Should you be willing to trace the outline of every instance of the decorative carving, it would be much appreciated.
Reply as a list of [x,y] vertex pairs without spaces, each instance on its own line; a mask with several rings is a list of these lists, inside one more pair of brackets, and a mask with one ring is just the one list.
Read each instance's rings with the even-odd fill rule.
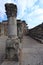
[[15,4],[9,3],[11,4],[7,3],[5,4],[5,8],[7,16],[7,17],[14,16],[16,17],[17,15],[17,6]]
[[14,40],[15,39],[10,38],[6,40],[6,58],[10,60],[18,61],[19,60],[18,56],[19,52],[18,51],[19,47],[19,43]]

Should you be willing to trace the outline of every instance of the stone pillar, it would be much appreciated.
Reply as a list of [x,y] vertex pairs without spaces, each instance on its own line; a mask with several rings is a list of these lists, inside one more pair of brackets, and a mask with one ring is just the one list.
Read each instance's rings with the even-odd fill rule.
[[17,36],[17,24],[16,20],[17,12],[17,6],[11,3],[10,4],[8,3],[4,5],[6,6],[5,7],[8,20],[8,39],[6,41],[6,55],[8,59],[10,58],[11,60],[11,58],[17,61],[18,61],[18,56],[19,52],[18,54],[19,48],[19,40]]
[[12,36],[13,37],[14,35],[14,38],[17,38],[17,25],[16,18],[12,17],[10,17],[9,20],[8,31],[8,36]]
[[17,37],[17,24],[16,20],[17,12],[17,6],[13,4],[5,4],[6,13],[8,18],[8,36],[16,36],[13,38]]
[[20,42],[22,42],[23,34],[22,25],[22,21],[18,19],[17,22],[17,24],[18,36],[20,40]]

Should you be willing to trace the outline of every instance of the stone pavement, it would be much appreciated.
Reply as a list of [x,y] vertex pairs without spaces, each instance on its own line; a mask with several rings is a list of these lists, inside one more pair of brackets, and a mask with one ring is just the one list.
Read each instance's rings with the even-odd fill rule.
[[24,38],[23,44],[23,48],[22,53],[23,51],[22,58],[22,64],[20,65],[43,65],[43,44],[39,43],[35,40],[27,36],[27,37]]
[[2,64],[2,65],[43,65],[43,44],[40,43],[33,39],[28,36],[24,36],[22,44],[22,49],[21,60],[21,64],[17,63],[15,64],[15,62],[13,61],[4,61]]
[[18,62],[10,61],[5,61],[0,65],[19,65],[19,63]]

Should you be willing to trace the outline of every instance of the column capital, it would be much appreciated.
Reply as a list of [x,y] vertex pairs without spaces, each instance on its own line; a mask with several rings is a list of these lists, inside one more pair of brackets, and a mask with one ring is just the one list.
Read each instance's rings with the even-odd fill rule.
[[6,3],[5,6],[6,13],[8,18],[12,16],[16,17],[17,15],[17,6],[15,4],[11,3]]

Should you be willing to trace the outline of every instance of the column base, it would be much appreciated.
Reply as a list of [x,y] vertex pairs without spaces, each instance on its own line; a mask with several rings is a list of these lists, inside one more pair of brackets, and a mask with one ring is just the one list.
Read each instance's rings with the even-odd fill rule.
[[5,56],[6,54],[5,58],[9,60],[13,60],[18,62],[19,60],[19,39],[18,38],[10,37],[12,38],[8,38],[6,41],[6,49],[5,49],[6,51]]

